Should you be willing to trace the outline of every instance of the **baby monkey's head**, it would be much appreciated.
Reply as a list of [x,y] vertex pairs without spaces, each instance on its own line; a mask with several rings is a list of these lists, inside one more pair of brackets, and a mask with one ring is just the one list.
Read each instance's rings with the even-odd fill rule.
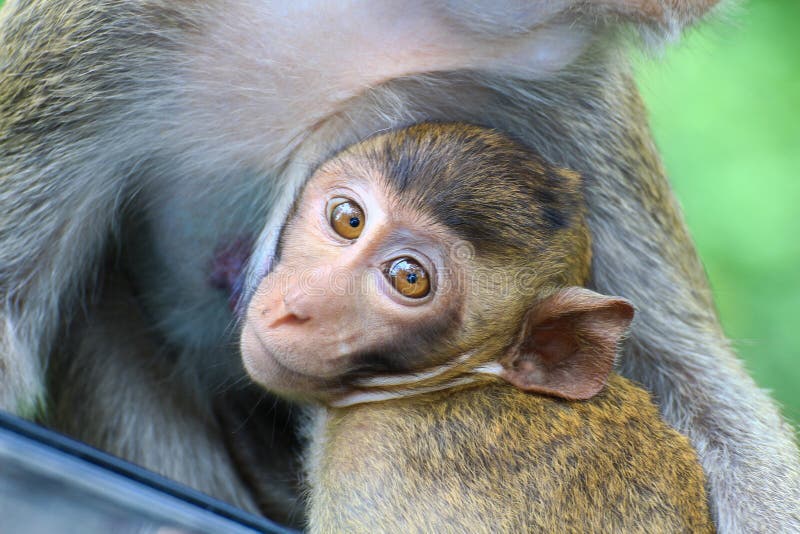
[[580,175],[548,164],[534,152],[495,130],[457,123],[425,123],[371,137],[332,157],[312,174],[283,230],[271,272],[262,280],[247,310],[241,342],[245,365],[253,378],[278,394],[342,405],[453,387],[476,381],[503,379],[520,388],[574,399],[591,397],[603,387],[620,339],[633,316],[633,307],[623,299],[603,296],[582,288],[589,274],[590,246]]

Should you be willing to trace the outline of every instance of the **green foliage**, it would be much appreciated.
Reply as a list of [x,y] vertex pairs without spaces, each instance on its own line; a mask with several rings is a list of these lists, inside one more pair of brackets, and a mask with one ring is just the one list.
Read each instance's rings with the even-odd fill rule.
[[772,392],[796,427],[800,422],[800,331],[795,331],[800,325],[800,74],[800,41],[797,37],[796,21],[800,18],[800,3],[795,0],[755,0],[729,16],[729,20],[693,32],[676,49],[667,51],[665,63],[642,62],[638,78],[651,114],[651,123],[666,166],[709,275],[726,332],[758,383]]

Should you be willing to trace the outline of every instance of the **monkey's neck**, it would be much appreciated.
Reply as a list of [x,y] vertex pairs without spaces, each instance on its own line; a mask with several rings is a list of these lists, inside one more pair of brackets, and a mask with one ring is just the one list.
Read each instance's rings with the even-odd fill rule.
[[356,382],[352,390],[328,403],[328,407],[341,408],[361,404],[410,397],[454,388],[486,380],[487,376],[494,376],[498,374],[494,368],[500,365],[494,362],[484,363],[480,355],[480,351],[476,349],[467,352],[452,361],[422,372],[398,375],[381,375],[364,378]]
[[473,383],[478,379],[474,376],[464,376],[436,385],[421,387],[417,387],[410,389],[374,390],[358,390],[347,394],[329,403],[329,407],[340,408],[361,404],[378,402],[415,396],[449,389]]

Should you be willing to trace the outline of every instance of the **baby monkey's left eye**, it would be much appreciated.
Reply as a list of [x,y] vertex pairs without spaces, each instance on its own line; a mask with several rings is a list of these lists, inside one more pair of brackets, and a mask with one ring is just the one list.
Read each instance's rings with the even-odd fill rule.
[[393,261],[386,271],[386,274],[395,289],[403,295],[410,298],[421,298],[427,295],[430,290],[430,283],[428,274],[424,268],[414,259],[406,257]]
[[343,199],[338,199],[339,203],[334,203],[330,216],[330,223],[335,232],[342,237],[352,240],[356,239],[361,235],[365,220],[364,214],[362,209],[358,204],[351,200]]

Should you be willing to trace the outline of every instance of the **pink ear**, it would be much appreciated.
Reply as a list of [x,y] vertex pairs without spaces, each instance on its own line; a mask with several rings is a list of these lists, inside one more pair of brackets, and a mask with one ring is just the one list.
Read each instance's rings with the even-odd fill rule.
[[583,288],[573,287],[558,292],[542,301],[526,314],[518,340],[499,361],[503,369],[500,376],[522,390],[547,394],[567,399],[588,399],[602,390],[615,360],[618,345],[633,318],[634,308],[627,300],[617,297],[608,297]]

